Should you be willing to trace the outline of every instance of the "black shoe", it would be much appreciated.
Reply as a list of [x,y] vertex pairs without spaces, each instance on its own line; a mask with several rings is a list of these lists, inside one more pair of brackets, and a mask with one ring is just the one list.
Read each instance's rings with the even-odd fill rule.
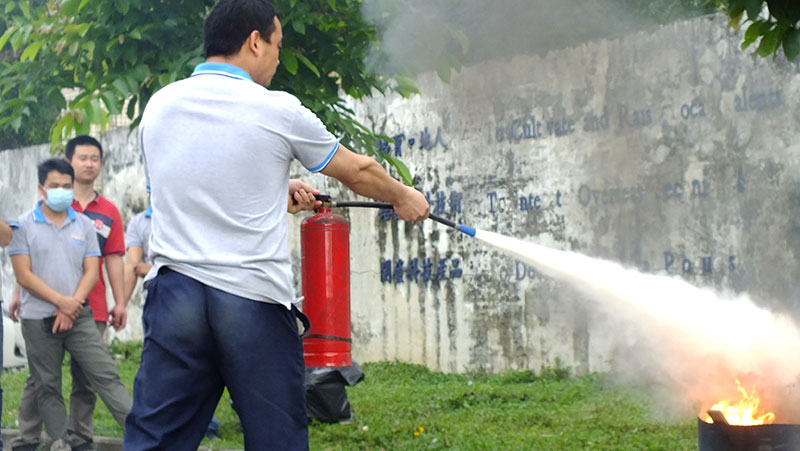
[[36,451],[37,449],[40,445],[39,443],[34,443],[32,444],[24,444],[12,447],[11,448],[12,451]]
[[98,451],[95,447],[93,442],[85,442],[80,445],[72,447],[72,451]]
[[210,429],[206,431],[204,437],[214,441],[221,440],[221,437],[214,431]]

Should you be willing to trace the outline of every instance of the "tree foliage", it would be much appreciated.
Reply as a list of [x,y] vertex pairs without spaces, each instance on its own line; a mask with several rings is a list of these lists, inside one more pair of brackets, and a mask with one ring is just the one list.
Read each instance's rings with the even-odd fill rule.
[[[7,56],[0,59],[0,129],[20,130],[30,126],[48,127],[51,145],[56,148],[74,133],[88,133],[92,124],[109,127],[111,115],[124,114],[133,121],[132,128],[138,124],[147,101],[157,90],[174,81],[187,77],[196,65],[203,61],[202,49],[203,21],[215,0],[10,0],[0,6],[1,29],[0,50]],[[371,152],[375,147],[375,135],[355,119],[353,112],[346,105],[345,95],[357,98],[371,95],[374,88],[383,93],[390,88],[390,80],[369,74],[363,69],[367,54],[376,42],[375,29],[362,19],[359,8],[360,0],[273,0],[285,29],[280,65],[270,88],[291,92],[320,117],[330,130],[342,138],[347,146]],[[33,123],[39,104],[53,105],[63,112],[53,119],[53,124]],[[384,155],[377,156],[389,159],[406,181],[411,181],[408,171],[402,163]],[[402,85],[391,84],[407,95],[411,91]],[[65,98],[65,92],[75,94],[74,98]]]
[[730,26],[737,29],[749,22],[741,45],[743,50],[758,42],[755,53],[763,57],[776,56],[780,48],[788,60],[797,61],[800,54],[800,30],[797,25],[800,20],[800,3],[795,0],[718,0],[719,4],[725,7],[730,19]]

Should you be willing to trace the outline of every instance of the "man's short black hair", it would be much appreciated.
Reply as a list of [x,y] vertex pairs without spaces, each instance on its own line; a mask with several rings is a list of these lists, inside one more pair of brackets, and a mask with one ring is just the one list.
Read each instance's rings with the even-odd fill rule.
[[214,6],[206,19],[204,27],[204,49],[206,57],[217,56],[228,56],[237,53],[244,42],[253,30],[258,30],[263,38],[268,42],[275,28],[274,19],[278,16],[273,6],[267,0],[219,0]]
[[74,171],[71,165],[66,160],[59,158],[52,158],[44,161],[37,166],[38,180],[40,185],[44,185],[48,175],[50,172],[55,171],[62,174],[69,174],[74,183]]
[[75,151],[76,146],[81,145],[89,145],[97,147],[99,150],[101,160],[103,155],[103,150],[101,144],[94,138],[90,136],[86,135],[81,135],[72,139],[67,142],[65,152],[67,161],[71,161]]

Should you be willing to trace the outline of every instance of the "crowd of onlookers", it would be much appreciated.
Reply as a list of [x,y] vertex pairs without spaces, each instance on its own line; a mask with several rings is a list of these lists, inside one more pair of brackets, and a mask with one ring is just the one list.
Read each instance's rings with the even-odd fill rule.
[[[120,214],[116,206],[95,190],[95,181],[100,174],[103,158],[103,148],[97,140],[89,136],[79,136],[67,142],[65,158],[52,158],[41,162],[37,168],[40,200],[30,210],[23,212],[10,211],[11,199],[4,192],[0,198],[0,242],[10,256],[16,281],[8,311],[12,320],[20,322],[29,370],[18,413],[20,436],[10,445],[13,450],[35,450],[41,443],[43,425],[53,449],[94,450],[92,415],[98,394],[118,422],[123,425],[132,403],[128,389],[124,386],[102,338],[108,325],[119,331],[127,324],[126,306],[137,284],[137,279],[146,275],[151,266],[147,253],[150,231],[151,206],[133,217],[127,227],[127,240]],[[65,349],[71,356],[72,388],[68,413],[61,392],[61,366]],[[109,311],[103,267],[110,284],[114,303]]]

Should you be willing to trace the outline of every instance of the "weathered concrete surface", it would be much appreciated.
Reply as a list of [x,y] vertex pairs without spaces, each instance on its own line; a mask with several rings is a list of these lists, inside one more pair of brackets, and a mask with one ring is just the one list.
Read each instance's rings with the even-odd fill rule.
[[[359,116],[396,140],[383,149],[401,154],[419,179],[417,186],[432,197],[434,211],[468,225],[616,261],[648,271],[682,277],[697,285],[750,293],[759,304],[797,316],[798,226],[798,161],[798,67],[782,61],[755,59],[738,49],[741,38],[727,31],[725,17],[713,16],[676,24],[613,41],[599,41],[548,54],[486,63],[464,70],[447,86],[431,75],[418,80],[424,96],[375,100],[355,105]],[[421,363],[440,370],[539,368],[559,359],[579,372],[607,369],[637,337],[566,286],[539,275],[528,267],[434,223],[413,226],[353,212],[353,318],[356,354],[361,360],[397,359]],[[446,261],[448,276],[454,259],[460,259],[463,277],[409,282],[408,262],[426,258]],[[381,285],[381,263],[392,267]],[[407,270],[398,281],[398,265]],[[461,196],[461,208],[451,202]]]
[[[738,48],[741,37],[731,35],[722,16],[679,23],[612,41],[600,41],[541,55],[489,62],[465,69],[447,86],[431,74],[418,79],[423,95],[408,99],[394,97],[353,104],[366,123],[397,139],[382,149],[399,153],[417,177],[417,187],[430,195],[434,212],[464,224],[620,262],[649,271],[684,278],[697,285],[747,293],[764,306],[799,316],[796,277],[800,252],[800,158],[798,116],[798,67],[782,61],[754,59]],[[637,339],[635,334],[568,287],[540,275],[528,267],[436,223],[406,224],[372,210],[342,211],[351,220],[353,355],[359,361],[398,359],[452,372],[474,369],[542,368],[558,360],[579,372],[609,369]],[[107,134],[101,139],[108,152],[101,190],[119,206],[126,221],[147,205],[136,135],[122,129]],[[23,151],[0,152],[0,185],[13,188],[27,206],[35,198],[34,164],[46,150],[37,147],[35,157]],[[336,183],[296,167],[294,172],[340,200],[353,198]],[[140,301],[132,301],[129,325],[120,338],[140,337]],[[291,243],[298,273],[300,217],[290,218]]]

